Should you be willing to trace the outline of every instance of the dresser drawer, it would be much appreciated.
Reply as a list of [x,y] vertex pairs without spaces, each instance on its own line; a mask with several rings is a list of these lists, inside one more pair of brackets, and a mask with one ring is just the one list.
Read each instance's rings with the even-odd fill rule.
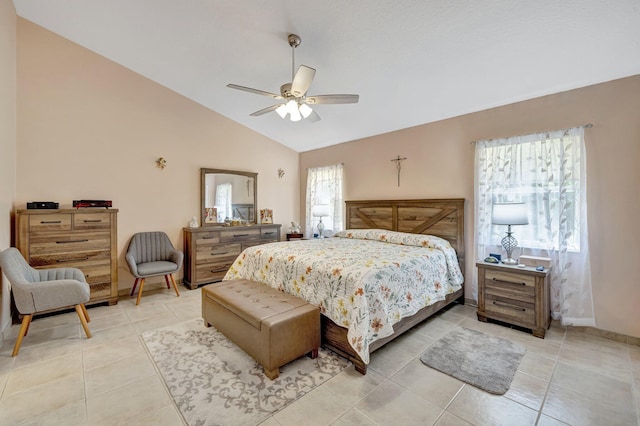
[[220,232],[205,232],[196,234],[194,240],[197,247],[204,244],[216,244],[220,242]]
[[232,230],[234,229],[220,231],[220,242],[229,242],[242,241],[256,239],[260,239],[261,235],[261,229],[256,228],[254,229],[248,229],[244,229]]
[[110,265],[110,260],[111,254],[110,250],[106,249],[104,250],[95,250],[79,252],[48,253],[44,253],[33,255],[29,258],[30,264],[34,267],[74,267],[83,269],[86,264],[93,262]]
[[235,256],[233,259],[228,259],[224,261],[199,265],[196,268],[196,276],[195,283],[208,282],[219,281],[224,277],[228,270],[232,265],[235,260]]
[[196,254],[196,264],[218,262],[224,259],[231,257],[234,259],[241,253],[242,248],[241,244],[238,243],[234,244],[219,244],[198,246]]
[[82,253],[90,251],[110,250],[111,240],[109,233],[84,233],[80,234],[64,234],[52,236],[40,237],[32,237],[31,240],[30,254],[31,258],[44,255],[60,254],[65,253]]
[[261,231],[261,238],[262,240],[271,241],[277,241],[278,239],[278,230],[275,228],[262,228]]
[[73,218],[74,230],[101,229],[110,229],[111,225],[111,214],[107,213],[76,213]]
[[72,223],[72,215],[67,213],[61,213],[57,214],[35,214],[29,216],[29,233],[58,231],[70,231]]

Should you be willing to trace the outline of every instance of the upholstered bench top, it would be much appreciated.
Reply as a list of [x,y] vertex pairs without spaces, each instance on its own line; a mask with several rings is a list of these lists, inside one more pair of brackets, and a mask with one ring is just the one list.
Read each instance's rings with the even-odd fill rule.
[[301,306],[308,305],[305,301],[272,288],[265,284],[246,280],[232,280],[203,287],[203,296],[213,298],[221,305],[241,318],[256,329],[260,331],[262,322],[271,317],[285,313]]

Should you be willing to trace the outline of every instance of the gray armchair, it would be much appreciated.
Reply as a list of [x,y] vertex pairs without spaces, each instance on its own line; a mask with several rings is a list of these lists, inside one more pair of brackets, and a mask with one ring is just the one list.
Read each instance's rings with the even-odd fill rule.
[[11,356],[17,356],[23,339],[27,334],[33,315],[42,312],[61,308],[74,306],[88,339],[92,337],[87,323],[91,321],[84,305],[90,299],[90,290],[83,273],[79,269],[71,268],[34,269],[26,261],[20,252],[15,248],[9,248],[0,253],[0,266],[10,283],[17,310],[23,317],[20,330]]
[[130,271],[135,278],[135,280],[130,294],[132,297],[140,280],[140,285],[136,305],[139,305],[143,289],[145,278],[163,275],[168,288],[170,288],[169,279],[171,280],[177,296],[180,296],[173,274],[179,270],[183,261],[183,253],[174,248],[168,236],[163,232],[143,232],[134,234],[130,241],[128,249],[125,257]]

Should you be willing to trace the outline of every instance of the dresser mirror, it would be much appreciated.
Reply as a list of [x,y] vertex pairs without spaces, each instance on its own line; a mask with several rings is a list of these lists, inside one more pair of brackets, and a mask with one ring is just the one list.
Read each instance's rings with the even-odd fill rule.
[[257,187],[257,173],[217,169],[201,168],[201,226],[219,226],[227,224],[243,225],[256,223]]

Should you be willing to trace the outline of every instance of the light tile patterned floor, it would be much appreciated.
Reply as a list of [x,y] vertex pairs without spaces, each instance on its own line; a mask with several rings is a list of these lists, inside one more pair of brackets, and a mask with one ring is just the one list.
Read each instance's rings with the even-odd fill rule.
[[[414,328],[401,338],[373,354],[368,374],[362,376],[350,368],[268,419],[264,425],[453,425],[640,425],[638,410],[640,403],[640,349],[578,332],[552,327],[544,340],[504,326],[478,322],[472,306],[457,306]],[[134,299],[124,298],[115,306],[102,306],[89,309],[93,339],[85,338],[75,312],[34,320],[17,358],[10,356],[18,326],[11,326],[8,339],[0,349],[0,425],[108,425],[182,425],[183,421],[140,338],[141,332],[201,316],[201,291],[182,289],[180,298],[176,298],[172,290],[145,292],[141,305],[136,308]],[[419,361],[420,354],[439,337],[459,324],[526,345],[527,351],[509,391],[503,396],[494,396],[427,367]]]

